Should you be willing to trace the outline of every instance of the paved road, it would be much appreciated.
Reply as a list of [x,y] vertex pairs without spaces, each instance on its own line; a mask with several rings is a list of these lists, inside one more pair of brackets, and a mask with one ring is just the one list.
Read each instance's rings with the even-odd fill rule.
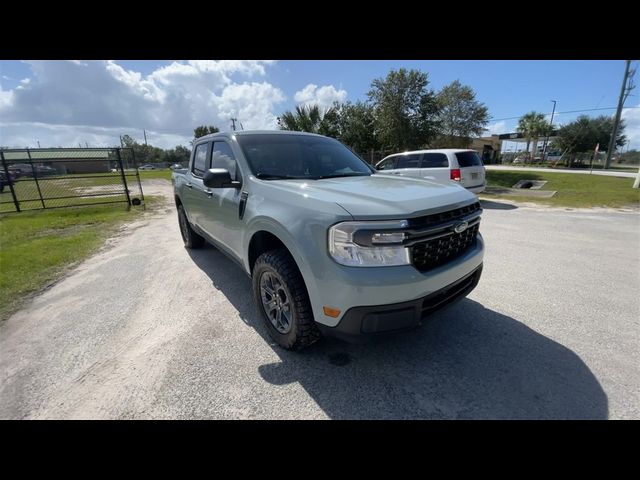
[[[529,171],[551,173],[555,173],[590,174],[589,170],[563,169],[538,168],[534,167],[523,167],[504,165],[487,165],[484,167],[488,170],[506,170]],[[637,169],[630,172],[611,170],[602,171],[600,170],[595,170],[591,173],[594,175],[609,176],[629,178],[635,178],[638,173]]]
[[362,346],[326,339],[302,354],[286,352],[271,344],[253,305],[249,279],[213,247],[189,253],[181,245],[174,208],[169,205],[111,241],[109,246],[0,326],[0,418],[309,418],[313,419],[382,418],[468,419],[473,418],[640,418],[640,276],[640,215],[634,213],[543,210],[486,202],[482,228],[488,246],[481,285],[466,299],[439,314],[417,331]]

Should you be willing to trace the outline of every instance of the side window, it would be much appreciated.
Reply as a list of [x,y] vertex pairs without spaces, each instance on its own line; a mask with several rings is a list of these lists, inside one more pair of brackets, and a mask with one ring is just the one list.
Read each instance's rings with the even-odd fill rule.
[[228,170],[232,179],[237,181],[237,169],[235,157],[229,145],[223,141],[215,141],[212,154],[212,168],[223,168]]
[[420,168],[420,160],[421,154],[411,154],[409,155],[403,155],[398,157],[397,168]]
[[394,164],[397,157],[391,157],[384,160],[377,166],[377,170],[389,170],[394,168]]
[[436,168],[447,167],[449,166],[448,161],[446,154],[442,153],[425,153],[423,157],[422,164],[422,168]]
[[192,171],[195,176],[202,177],[207,169],[207,165],[208,153],[210,143],[204,143],[197,145],[194,154],[194,158],[193,162]]

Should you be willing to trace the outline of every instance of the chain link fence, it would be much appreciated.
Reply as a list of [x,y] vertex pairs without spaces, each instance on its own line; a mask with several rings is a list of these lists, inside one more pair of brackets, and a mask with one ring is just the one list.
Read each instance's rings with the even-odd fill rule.
[[8,149],[0,150],[0,213],[101,204],[124,203],[130,206],[144,205],[144,196],[134,152],[129,148],[57,148],[55,149]]

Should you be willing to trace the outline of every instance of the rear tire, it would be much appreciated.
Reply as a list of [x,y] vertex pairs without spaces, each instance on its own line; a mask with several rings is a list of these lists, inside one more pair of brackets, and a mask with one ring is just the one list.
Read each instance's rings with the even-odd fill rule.
[[178,205],[177,209],[178,211],[179,224],[181,235],[183,239],[185,247],[190,249],[194,249],[201,248],[205,242],[204,238],[195,232],[189,222],[183,207],[182,205]]
[[282,347],[288,350],[299,350],[308,346],[317,341],[321,336],[315,323],[310,302],[304,281],[290,253],[285,249],[277,249],[262,254],[256,261],[253,269],[252,278],[254,299],[271,337]]

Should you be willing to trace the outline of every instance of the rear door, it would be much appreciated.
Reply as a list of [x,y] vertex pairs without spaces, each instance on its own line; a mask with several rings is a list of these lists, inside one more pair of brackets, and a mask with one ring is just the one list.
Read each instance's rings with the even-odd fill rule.
[[422,161],[421,176],[424,178],[441,182],[445,182],[451,179],[450,173],[449,160],[446,153],[432,152],[423,153]]
[[461,177],[460,184],[466,188],[472,188],[481,186],[485,184],[485,170],[480,155],[474,151],[464,151],[460,152],[455,152],[454,154],[458,162],[461,173]]

